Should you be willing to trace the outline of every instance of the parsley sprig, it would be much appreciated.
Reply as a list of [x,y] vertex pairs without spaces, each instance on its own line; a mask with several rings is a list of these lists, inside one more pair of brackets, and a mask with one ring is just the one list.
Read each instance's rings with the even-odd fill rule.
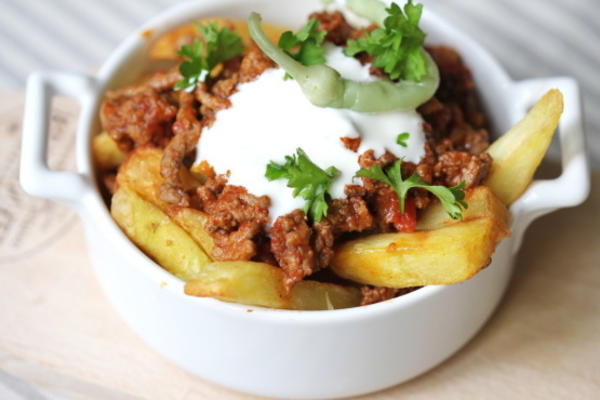
[[267,165],[265,176],[270,181],[281,179],[288,179],[287,187],[293,188],[293,197],[302,197],[306,202],[304,208],[305,215],[310,215],[315,222],[319,222],[323,217],[327,215],[328,209],[327,199],[329,190],[332,183],[340,172],[337,168],[331,166],[325,170],[314,164],[302,149],[298,148],[293,156],[285,156],[285,164],[279,164],[272,161]]
[[375,30],[355,40],[349,40],[344,51],[346,55],[351,56],[364,52],[374,56],[373,65],[381,69],[393,80],[406,80],[421,82],[427,74],[427,66],[425,57],[422,50],[426,35],[419,27],[423,6],[422,4],[413,4],[412,0],[408,0],[404,7],[404,11],[394,2],[386,10],[388,14],[384,22],[384,27]]
[[396,139],[396,143],[401,146],[406,148],[409,145],[405,142],[410,138],[410,133],[406,132],[403,132],[398,135]]
[[468,206],[464,200],[465,194],[464,190],[465,182],[450,188],[443,186],[429,185],[425,182],[416,174],[411,175],[408,179],[404,180],[401,173],[401,167],[402,161],[399,160],[390,167],[384,171],[380,165],[374,165],[368,169],[360,169],[355,176],[363,177],[383,182],[390,186],[396,193],[399,199],[401,212],[404,212],[404,207],[405,201],[408,191],[412,188],[421,188],[427,190],[435,195],[440,201],[442,205],[451,218],[458,219],[462,217],[462,208],[466,209]]
[[[317,19],[311,18],[296,34],[288,30],[282,34],[277,45],[297,61],[306,66],[316,65],[325,63],[325,49],[323,45],[327,31],[318,31],[319,23]],[[292,76],[286,74],[286,80]]]
[[202,36],[203,42],[195,38],[191,45],[183,45],[176,54],[187,59],[180,64],[179,69],[183,79],[176,83],[175,90],[180,90],[193,91],[198,82],[204,82],[210,73],[217,65],[242,53],[244,48],[241,37],[226,27],[219,29],[216,23],[212,23],[205,25],[196,24]]

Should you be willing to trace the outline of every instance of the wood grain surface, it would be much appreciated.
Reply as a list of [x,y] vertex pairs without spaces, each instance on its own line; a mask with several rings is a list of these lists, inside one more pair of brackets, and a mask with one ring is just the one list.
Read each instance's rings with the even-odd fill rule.
[[[384,400],[401,399],[597,399],[600,393],[600,173],[594,173],[591,197],[583,206],[554,213],[535,222],[528,232],[519,256],[513,281],[498,310],[480,333],[456,355],[430,372],[405,384],[363,398]],[[87,254],[80,222],[73,218],[47,241],[19,256],[0,262],[0,398],[2,383],[7,389],[22,381],[32,384],[46,399],[251,399],[255,398],[214,386],[175,367],[141,342],[119,318],[108,303],[95,279]],[[2,193],[0,208],[8,205],[8,196]],[[9,143],[4,133],[0,131],[0,143]],[[72,216],[59,208],[57,212]]]

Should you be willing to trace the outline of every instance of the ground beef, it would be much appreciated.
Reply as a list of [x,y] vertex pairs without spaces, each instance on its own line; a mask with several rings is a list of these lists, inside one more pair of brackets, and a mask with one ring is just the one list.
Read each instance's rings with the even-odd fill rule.
[[434,178],[437,183],[447,186],[455,186],[464,181],[466,184],[466,188],[470,188],[479,185],[483,180],[488,175],[492,160],[490,156],[486,153],[475,155],[466,152],[456,151],[449,151],[439,156],[438,160],[434,167]]
[[[365,196],[368,200],[372,211],[376,218],[376,226],[379,227],[387,223],[381,223],[379,214],[377,210],[377,197],[381,190],[386,191],[390,188],[382,182],[381,182],[367,178],[361,178],[363,187],[366,192]],[[387,168],[399,159],[392,153],[387,151],[379,157],[376,157],[374,150],[368,150],[360,155],[358,161],[360,168],[368,169],[375,165],[378,165],[384,169]]]
[[368,150],[360,155],[358,162],[361,168],[365,168],[366,169],[370,168],[374,165],[378,165],[385,169],[399,159],[392,153],[386,150],[386,151],[381,157],[376,157],[374,150]]
[[430,140],[435,141],[444,137],[448,136],[452,129],[451,125],[453,120],[453,114],[451,108],[447,106],[435,97],[434,97],[419,107],[418,110],[427,123],[424,126],[425,132]]
[[457,104],[459,109],[464,116],[465,121],[476,129],[485,128],[488,123],[483,112],[477,95],[475,83],[472,75],[469,69],[464,63],[460,55],[456,50],[443,46],[427,47],[427,49],[437,64],[440,71],[441,80],[440,85],[436,93],[436,98],[445,104]]
[[480,129],[476,130],[471,127],[467,128],[462,136],[464,139],[462,147],[467,151],[472,154],[482,154],[488,149],[489,145],[489,132],[485,129]]
[[489,134],[487,130],[482,128],[480,129],[475,128],[464,119],[464,115],[461,108],[457,104],[449,103],[445,104],[434,98],[429,101],[419,108],[419,111],[427,122],[424,127],[426,133],[432,143],[437,143],[435,147],[439,147],[439,142],[443,143],[447,149],[454,149],[468,152],[472,154],[479,154],[485,151],[489,144]]
[[100,115],[102,126],[117,143],[122,151],[128,152],[137,146],[145,145],[150,143],[162,147],[166,146],[171,137],[170,126],[177,112],[177,107],[170,90],[181,77],[177,67],[156,72],[140,84],[130,86],[117,90],[107,92],[101,106]]
[[386,186],[380,186],[371,197],[371,207],[374,211],[377,231],[382,232],[392,232],[396,230],[396,226],[401,218],[399,202],[397,194],[390,188]]
[[235,76],[239,75],[241,64],[245,56],[244,54],[237,56],[228,60],[224,61],[222,65],[222,69],[218,76],[218,80],[228,79]]
[[377,303],[383,301],[388,300],[396,296],[398,289],[380,287],[363,286],[361,289],[362,298],[361,305],[367,305]]
[[[328,266],[334,254],[333,248],[335,241],[341,234],[351,232],[360,232],[371,229],[374,225],[374,221],[366,202],[361,196],[351,195],[345,199],[336,199],[332,200],[329,206],[328,215],[319,222],[313,224],[314,235],[313,246],[317,259],[317,268],[324,268]],[[352,187],[347,193],[352,192]]]
[[239,81],[239,75],[240,74],[236,73],[228,78],[218,80],[212,87],[212,92],[213,94],[222,98],[227,98],[233,94],[236,90],[237,85]]
[[159,70],[148,77],[139,84],[128,86],[117,90],[109,91],[105,94],[105,98],[131,97],[151,89],[157,92],[164,93],[171,90],[178,81],[182,79],[178,66],[174,66],[168,70]]
[[271,250],[280,267],[283,269],[286,275],[286,286],[289,288],[296,282],[313,273],[317,267],[316,263],[315,254],[311,244],[312,230],[308,225],[305,215],[301,210],[295,210],[292,213],[278,217],[271,229]]
[[366,202],[362,197],[356,196],[351,196],[345,199],[335,199],[330,202],[327,216],[319,224],[328,224],[332,226],[333,231],[336,235],[341,233],[352,232],[361,232],[370,229],[373,225],[373,219],[370,213]]
[[131,96],[120,93],[115,93],[105,98],[101,106],[100,115],[102,126],[115,141],[123,151],[127,152],[138,146],[149,144],[165,146],[171,136],[171,125],[177,113],[177,107],[169,102],[165,96],[151,88],[146,89]]
[[[367,192],[366,197],[375,220],[375,226],[380,232],[401,231],[412,231],[415,227],[414,222],[416,209],[425,209],[431,201],[431,194],[423,189],[413,189],[409,191],[405,204],[405,213],[401,213],[397,196],[391,188],[384,183],[366,178],[362,178],[363,186]],[[359,165],[363,168],[370,168],[375,165],[379,165],[384,169],[388,168],[399,159],[389,151],[376,158],[373,150],[369,150],[359,156]],[[402,175],[405,180],[414,173],[420,176],[426,183],[431,183],[433,175],[432,166],[427,162],[417,165],[410,162],[402,162]]]
[[[424,189],[414,188],[409,191],[404,204],[404,212],[400,212],[400,205],[396,194],[389,186],[382,182],[362,177],[363,186],[367,193],[365,197],[375,220],[375,228],[381,232],[392,232],[396,231],[411,232],[416,229],[416,223],[417,211],[427,208],[433,197],[431,193]],[[408,162],[402,162],[402,175],[405,180],[413,174],[418,175],[422,180],[429,184],[433,183],[433,169],[436,159],[431,152],[427,152],[420,164]],[[389,167],[398,160],[392,153],[388,152],[377,158],[371,149],[359,157],[360,167],[367,168],[378,165],[385,169]]]
[[430,100],[419,108],[419,111],[429,125],[427,132],[432,139],[437,140],[448,138],[452,143],[453,150],[460,150],[469,152],[473,154],[479,154],[487,149],[489,138],[487,127],[487,122],[477,95],[475,83],[471,73],[455,50],[442,46],[426,48],[439,66],[441,78],[440,86],[434,98]]
[[182,187],[180,175],[180,171],[183,159],[189,153],[194,150],[197,142],[200,136],[202,125],[198,119],[194,97],[191,93],[184,91],[179,91],[179,108],[175,122],[172,127],[174,137],[165,148],[161,162],[161,174],[164,182],[160,189],[161,199],[171,204],[182,206],[190,206],[189,197]]
[[363,198],[356,196],[352,196],[346,199],[333,199],[330,204],[327,217],[313,224],[312,229],[308,224],[305,214],[300,210],[296,210],[291,213],[278,218],[271,229],[271,249],[277,262],[285,270],[287,278],[286,283],[289,287],[296,282],[320,269],[328,266],[333,256],[333,248],[336,237],[345,232],[358,232],[370,229],[373,225],[373,219]]
[[162,70],[155,73],[146,81],[146,85],[152,88],[157,91],[162,92],[172,89],[176,83],[182,79],[178,66],[177,66],[167,70]]
[[[492,160],[485,151],[489,144],[489,134],[487,130],[487,122],[477,95],[472,75],[457,52],[444,46],[427,48],[438,65],[441,76],[440,86],[434,98],[417,109],[426,122],[424,128],[427,137],[426,154],[416,168],[416,172],[427,182],[440,185],[453,186],[465,182],[467,187],[472,187],[482,183],[488,175]],[[422,208],[418,198],[417,208]]]
[[214,95],[226,99],[236,92],[240,77],[239,75],[242,61],[245,56],[238,56],[224,62],[222,65],[222,69],[217,78],[213,83],[210,92]]
[[204,82],[199,82],[196,87],[194,94],[198,102],[201,103],[202,107],[206,110],[210,109],[210,112],[203,112],[202,114],[203,116],[212,115],[219,111],[230,107],[232,103],[225,97],[223,97],[214,93],[215,86],[218,88],[222,88],[216,84],[209,88],[208,84]]
[[309,18],[319,20],[319,31],[327,31],[326,40],[335,44],[335,45],[342,46],[346,44],[347,40],[351,37],[355,30],[346,20],[341,12],[337,11],[331,13],[325,11],[321,12],[316,12],[311,14]]
[[244,83],[252,81],[262,74],[266,70],[275,67],[274,62],[269,58],[259,49],[253,46],[248,51],[241,63],[239,71],[239,82]]
[[229,99],[213,94],[213,88],[208,86],[208,84],[204,82],[199,82],[196,86],[194,93],[195,98],[200,104],[200,113],[201,113],[204,126],[211,126],[214,121],[216,113],[219,111],[230,107],[231,103]]
[[257,246],[254,239],[264,233],[264,228],[268,221],[268,209],[270,205],[270,199],[266,196],[259,197],[249,194],[245,188],[239,186],[227,185],[214,201],[205,204],[205,209],[209,217],[205,227],[214,239],[215,244],[211,255],[215,260],[226,261],[251,260],[257,253]]
[[363,286],[361,288],[362,298],[361,305],[367,305],[376,303],[391,299],[411,292],[419,288],[412,288],[398,289],[381,287]]
[[203,184],[196,189],[196,195],[198,202],[198,208],[205,211],[215,202],[224,189],[227,183],[227,175],[223,174],[213,176],[208,176]]
[[268,234],[261,234],[256,237],[255,241],[257,248],[255,256],[250,260],[260,262],[276,266],[278,265],[278,263],[274,256],[273,252],[271,250],[271,238],[266,235]]
[[334,226],[329,223],[322,223],[314,223],[312,228],[314,233],[313,242],[313,247],[316,257],[317,267],[324,268],[328,266],[334,254],[333,248],[335,243]]
[[344,146],[349,150],[354,151],[352,152],[357,152],[359,147],[360,147],[361,142],[361,138],[359,137],[354,138],[346,137],[341,137],[340,139]]

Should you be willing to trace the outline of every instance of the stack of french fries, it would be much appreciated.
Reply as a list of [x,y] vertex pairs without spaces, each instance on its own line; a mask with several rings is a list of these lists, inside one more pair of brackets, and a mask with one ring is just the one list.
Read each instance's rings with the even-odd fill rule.
[[[434,203],[420,216],[416,232],[377,234],[343,243],[337,247],[330,267],[338,276],[357,283],[392,288],[403,288],[457,283],[471,278],[489,263],[498,242],[510,235],[508,206],[521,196],[530,183],[550,144],[563,108],[562,93],[551,89],[533,108],[524,119],[493,143],[488,150],[493,159],[492,169],[485,185],[469,190],[465,199],[468,204],[461,221],[451,219],[439,203]],[[185,282],[185,291],[188,295],[217,298],[226,301],[273,308],[303,310],[325,310],[358,306],[361,302],[361,291],[356,287],[306,280],[299,282],[290,290],[285,289],[283,270],[274,266],[252,261],[214,262],[210,256],[214,241],[204,228],[208,215],[196,209],[172,206],[159,199],[159,189],[163,182],[160,172],[162,150],[150,147],[137,148],[126,157],[104,131],[93,139],[92,147],[98,170],[103,171],[118,168],[117,188],[110,205],[113,218],[133,242],[162,267]],[[154,58],[174,57],[171,50],[179,47],[175,35],[160,42]],[[181,176],[184,185],[192,188],[202,184],[190,171],[182,167]],[[273,36],[277,38],[281,32],[274,28]]]
[[[114,219],[134,243],[166,270],[186,282],[185,292],[190,295],[218,298],[222,300],[266,307],[305,310],[314,310],[352,307],[360,304],[361,294],[357,288],[306,280],[298,283],[289,291],[285,288],[283,271],[279,267],[257,262],[214,262],[209,255],[213,245],[212,237],[203,229],[207,214],[195,209],[175,206],[171,206],[160,199],[159,190],[162,183],[160,172],[161,150],[149,146],[134,150],[119,168],[117,179],[118,189],[111,200],[111,213]],[[195,179],[190,172],[182,168],[183,181],[192,184]]]

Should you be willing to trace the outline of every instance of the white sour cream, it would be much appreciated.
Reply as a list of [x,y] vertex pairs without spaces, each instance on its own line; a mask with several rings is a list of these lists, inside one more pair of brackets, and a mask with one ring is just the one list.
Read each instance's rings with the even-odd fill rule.
[[[407,161],[418,162],[424,154],[423,120],[416,111],[368,114],[339,109],[317,107],[307,100],[295,80],[283,80],[284,71],[280,69],[270,69],[253,81],[237,86],[238,91],[230,97],[231,107],[219,112],[213,125],[203,131],[197,147],[197,162],[206,161],[219,173],[229,173],[229,184],[242,186],[255,195],[268,195],[271,200],[270,216],[272,223],[277,217],[303,207],[304,199],[292,197],[292,189],[287,187],[287,180],[268,181],[265,177],[266,166],[271,160],[283,164],[285,156],[294,154],[297,148],[302,148],[313,162],[323,169],[334,165],[341,173],[333,183],[330,191],[332,198],[344,198],[344,186],[353,182],[353,177],[359,168],[358,155],[372,148],[379,157],[386,149]],[[370,81],[374,79],[368,72],[368,66],[363,66],[354,58],[344,56],[341,48],[327,45],[327,64],[339,71],[344,77],[360,81]],[[341,141],[341,137],[361,138],[361,144],[357,153],[346,148]],[[409,132],[408,147],[402,147],[396,143],[397,135],[403,132]]]

